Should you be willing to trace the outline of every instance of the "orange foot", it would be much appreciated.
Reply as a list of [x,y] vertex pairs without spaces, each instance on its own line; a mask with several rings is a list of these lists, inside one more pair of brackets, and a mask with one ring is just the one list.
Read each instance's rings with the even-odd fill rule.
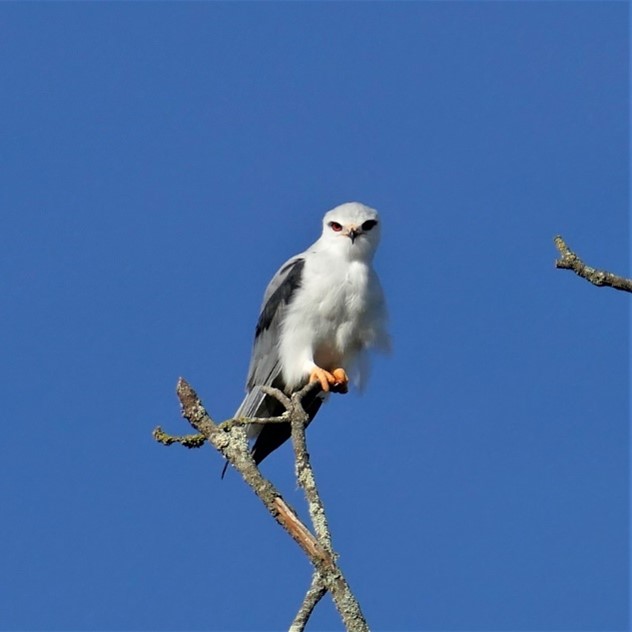
[[348,385],[349,379],[344,369],[342,368],[336,368],[332,373],[336,381],[332,387],[332,391],[343,394],[348,392]]
[[340,368],[336,369],[331,373],[319,367],[315,367],[310,374],[309,379],[310,382],[319,381],[323,391],[328,392],[331,390],[338,393],[346,393],[348,390],[348,378],[344,369]]

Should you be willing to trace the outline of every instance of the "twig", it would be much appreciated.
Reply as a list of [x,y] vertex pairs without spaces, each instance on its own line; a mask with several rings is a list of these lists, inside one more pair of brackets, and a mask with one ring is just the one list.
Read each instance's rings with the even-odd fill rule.
[[273,417],[263,417],[254,419],[252,418],[244,417],[232,418],[220,423],[219,426],[222,429],[228,429],[235,426],[246,426],[253,423],[262,424],[270,424],[287,423],[290,421],[288,412],[281,415]]
[[[158,442],[166,446],[176,443],[188,448],[197,448],[201,447],[207,442],[207,438],[201,433],[180,436],[167,433],[158,425],[152,432],[153,438]],[[218,429],[226,431],[235,426],[246,426],[254,422],[251,418],[240,417],[242,418],[232,418],[218,424]],[[289,412],[282,415],[274,417],[257,418],[256,423],[263,424],[290,423]]]
[[153,438],[160,443],[166,446],[176,443],[188,448],[197,448],[203,446],[206,441],[206,437],[201,434],[187,435],[179,436],[171,435],[163,431],[161,427],[157,426],[152,433]]
[[327,591],[318,572],[315,572],[312,579],[312,582],[306,594],[299,610],[289,629],[289,632],[302,632],[306,625],[315,607]]
[[621,291],[632,292],[632,280],[603,270],[598,270],[587,265],[572,251],[568,247],[562,237],[558,235],[554,239],[555,245],[561,256],[555,263],[557,268],[573,270],[579,276],[599,287],[610,287]]

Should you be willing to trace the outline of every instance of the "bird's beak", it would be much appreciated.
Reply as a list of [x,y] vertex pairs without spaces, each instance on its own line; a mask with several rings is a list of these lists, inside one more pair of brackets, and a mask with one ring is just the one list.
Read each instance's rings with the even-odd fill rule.
[[348,232],[347,234],[353,244],[356,238],[361,231],[356,227],[351,227]]

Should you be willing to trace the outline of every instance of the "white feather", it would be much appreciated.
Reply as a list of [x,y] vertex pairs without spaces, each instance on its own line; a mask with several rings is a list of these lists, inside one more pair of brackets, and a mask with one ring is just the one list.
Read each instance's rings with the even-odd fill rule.
[[[288,264],[299,259],[304,261],[300,283],[287,303],[280,303],[268,327],[255,341],[247,385],[247,395],[236,415],[255,416],[263,398],[257,387],[263,384],[271,384],[280,374],[286,391],[291,392],[306,383],[312,370],[317,366],[329,371],[342,367],[360,387],[366,382],[369,364],[368,349],[387,351],[390,347],[390,340],[386,329],[387,315],[383,292],[372,262],[380,237],[379,217],[376,211],[362,204],[354,202],[335,207],[324,216],[322,235],[309,249],[287,261],[272,279],[266,291],[262,313],[268,300],[287,278]],[[255,436],[260,426],[253,425],[248,435]]]

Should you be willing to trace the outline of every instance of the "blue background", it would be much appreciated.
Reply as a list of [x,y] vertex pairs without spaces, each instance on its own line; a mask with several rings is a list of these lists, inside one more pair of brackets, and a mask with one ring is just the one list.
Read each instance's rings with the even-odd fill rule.
[[[418,3],[3,3],[0,7],[0,249],[2,437],[0,444],[0,628],[15,630],[280,630],[289,626],[310,581],[310,566],[233,471],[220,482],[221,458],[208,447],[194,452],[155,445],[150,432],[157,423],[173,433],[188,433],[173,392],[177,376],[186,376],[217,420],[229,417],[241,400],[257,311],[265,285],[280,264],[318,238],[322,213],[339,203],[357,199],[382,211],[383,241],[376,262],[389,300],[394,353],[376,360],[367,393],[332,398],[308,433],[341,564],[374,630],[623,630],[628,625],[629,297],[555,270],[553,238],[559,231],[590,264],[624,274],[629,271],[628,168],[628,4],[623,2],[422,2]],[[263,468],[295,506],[302,506],[286,447],[267,461]],[[314,631],[342,628],[328,597],[312,617]]]

